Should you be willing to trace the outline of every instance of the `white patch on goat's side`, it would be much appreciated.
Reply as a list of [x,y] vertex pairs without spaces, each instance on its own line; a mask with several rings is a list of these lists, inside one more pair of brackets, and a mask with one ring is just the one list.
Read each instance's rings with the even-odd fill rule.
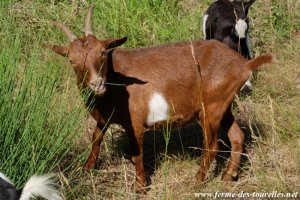
[[240,19],[239,19],[236,24],[235,27],[237,35],[239,38],[244,38],[246,37],[246,33],[248,26],[246,22],[244,20]]
[[2,173],[0,171],[0,178],[1,178],[5,181],[11,184],[12,185],[14,185],[11,180]]
[[205,14],[203,18],[203,34],[205,40],[206,38],[206,26],[207,20],[209,16],[208,14]]
[[150,99],[148,106],[149,106],[149,111],[147,117],[147,124],[150,125],[160,121],[167,120],[168,118],[168,104],[164,97],[160,94],[156,92],[157,93],[154,93]]
[[253,57],[250,47],[250,40],[249,31],[246,35],[246,44],[249,54],[251,60]]

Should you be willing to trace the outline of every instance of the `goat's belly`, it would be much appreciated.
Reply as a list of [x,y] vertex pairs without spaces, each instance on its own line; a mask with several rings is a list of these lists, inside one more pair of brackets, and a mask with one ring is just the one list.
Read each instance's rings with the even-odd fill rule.
[[148,123],[144,126],[147,128],[154,129],[160,129],[166,127],[166,126],[177,127],[183,126],[194,122],[198,119],[199,115],[199,112],[194,112],[186,115],[176,115],[170,116],[165,120],[156,121],[152,123]]
[[160,124],[165,121],[168,122],[181,122],[190,121],[191,118],[195,118],[196,117],[194,113],[197,113],[197,105],[189,100],[184,98],[169,98],[160,93],[156,92],[150,97],[148,104],[148,111],[147,115],[146,124],[150,126],[154,124]]

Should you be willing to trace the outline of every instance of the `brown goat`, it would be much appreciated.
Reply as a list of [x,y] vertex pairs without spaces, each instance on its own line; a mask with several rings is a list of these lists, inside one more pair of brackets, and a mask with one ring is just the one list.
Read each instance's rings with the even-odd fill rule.
[[101,142],[109,124],[114,123],[120,124],[126,131],[129,137],[132,148],[132,157],[136,170],[136,184],[138,192],[145,192],[145,175],[143,161],[143,147],[144,127],[151,128],[165,123],[176,125],[200,121],[204,130],[204,154],[196,176],[199,180],[203,181],[211,163],[217,152],[217,132],[220,125],[228,134],[231,143],[232,151],[230,161],[222,179],[228,181],[237,176],[241,153],[243,149],[244,137],[243,133],[234,119],[231,110],[231,105],[235,95],[250,76],[251,72],[263,64],[274,62],[271,55],[262,56],[250,61],[235,52],[225,45],[215,40],[203,41],[181,42],[147,48],[129,49],[114,49],[126,41],[126,38],[105,40],[99,40],[92,33],[91,22],[92,8],[90,8],[86,19],[85,34],[84,38],[78,38],[64,25],[58,23],[54,24],[64,31],[71,41],[70,45],[66,46],[56,45],[45,45],[45,47],[63,56],[68,57],[77,75],[78,87],[89,88],[95,96],[91,114],[97,122],[97,126],[93,136],[93,143],[92,150],[85,165],[86,170],[94,167],[98,157]]

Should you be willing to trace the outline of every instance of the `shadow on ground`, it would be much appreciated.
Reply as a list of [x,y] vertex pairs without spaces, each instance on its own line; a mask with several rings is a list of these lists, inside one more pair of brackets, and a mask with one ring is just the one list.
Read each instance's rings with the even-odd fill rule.
[[[184,127],[172,129],[168,145],[165,136],[166,131],[162,130],[146,130],[144,138],[144,164],[147,175],[151,176],[155,173],[155,169],[159,168],[162,163],[166,155],[170,157],[174,156],[182,158],[189,158],[196,159],[201,157],[203,141],[202,129],[199,124],[192,124]],[[222,171],[226,169],[226,165],[227,161],[230,156],[230,151],[231,145],[226,133],[221,128],[218,133],[218,139],[219,151],[216,158],[216,166],[214,170],[214,176],[218,176]],[[130,147],[127,135],[124,133],[114,138],[115,145],[118,151],[117,156],[123,156],[129,159],[130,157],[129,153]],[[254,125],[250,124],[252,128],[243,122],[239,122],[240,125],[245,135],[245,148],[244,153],[247,153],[246,149],[252,145],[252,132],[259,134],[262,127],[256,123]],[[249,165],[247,156],[243,155],[241,167]]]

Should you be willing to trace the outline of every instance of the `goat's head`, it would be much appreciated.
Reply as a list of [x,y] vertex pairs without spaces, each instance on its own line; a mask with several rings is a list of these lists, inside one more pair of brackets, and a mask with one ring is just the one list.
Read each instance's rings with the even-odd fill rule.
[[85,31],[85,36],[81,38],[77,38],[71,31],[69,28],[62,24],[55,22],[53,24],[62,30],[70,40],[70,45],[51,45],[47,44],[43,46],[50,49],[56,53],[63,56],[68,57],[69,60],[77,75],[78,84],[83,84],[83,88],[89,87],[94,94],[99,96],[103,95],[106,90],[107,69],[106,54],[106,50],[116,47],[123,44],[127,39],[126,37],[118,39],[99,40],[97,37],[92,34],[92,30],[91,21],[93,6],[89,8],[89,10],[86,19],[84,33]]
[[249,1],[241,0],[233,0],[232,2],[236,5],[237,5],[242,8],[243,11],[246,16],[247,16],[249,9],[251,6],[256,0],[247,0]]
[[238,38],[245,38],[248,31],[248,20],[247,16],[250,6],[256,1],[254,0],[246,1],[246,2],[239,0],[234,0],[232,1],[233,9],[233,13],[231,13],[232,17],[230,18],[235,19],[235,25],[233,30],[235,34]]

